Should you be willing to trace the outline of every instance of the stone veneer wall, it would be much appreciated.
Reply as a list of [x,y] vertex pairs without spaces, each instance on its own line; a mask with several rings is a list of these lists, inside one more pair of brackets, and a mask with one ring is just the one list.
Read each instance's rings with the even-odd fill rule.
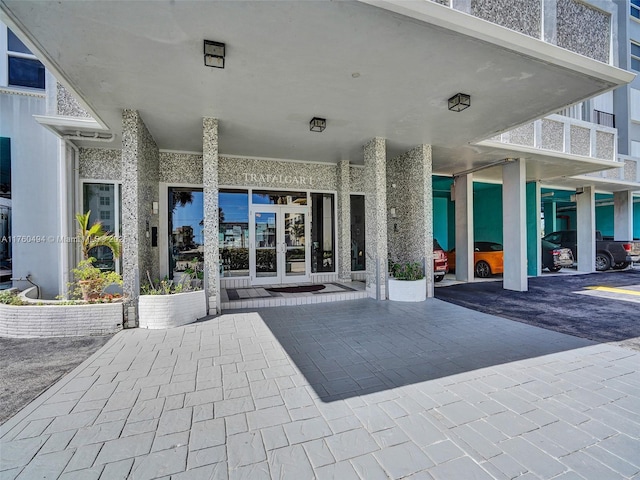
[[615,155],[615,147],[614,143],[615,136],[613,133],[598,131],[596,131],[596,148],[594,154],[595,158],[610,160],[616,160]]
[[84,179],[108,180],[119,181],[122,179],[122,151],[115,149],[85,148],[79,148],[79,176]]
[[589,156],[591,148],[590,147],[590,130],[586,128],[577,126],[575,125],[571,125],[570,130],[570,143],[571,153],[577,155]]
[[[158,227],[158,215],[151,215],[152,201],[159,201],[159,152],[155,142],[137,111],[133,110],[123,110],[122,191],[123,277],[123,290],[130,295],[130,300],[135,302],[139,294],[140,283],[146,278],[147,270],[153,279],[159,277],[159,268],[158,247],[151,247],[151,238],[147,236],[147,231],[151,232],[152,227]],[[130,312],[126,308],[127,321],[131,323]]]
[[[387,210],[386,187],[386,139],[377,136],[364,146],[365,182],[365,231],[367,273],[366,287],[369,296],[375,298],[377,293],[377,287],[379,285],[380,299],[386,299],[386,277],[388,250],[387,245]],[[379,263],[378,277],[376,279],[376,259]]]
[[432,188],[432,170],[431,147],[427,145],[422,145],[387,162],[387,209],[395,208],[396,218],[388,217],[387,234],[388,247],[390,258],[394,261],[424,263],[429,292],[433,291],[433,229]]
[[348,160],[341,160],[337,166],[338,187],[337,202],[337,209],[338,213],[336,221],[336,226],[338,234],[338,242],[337,246],[338,252],[338,280],[344,282],[351,280],[351,205],[350,194],[351,190],[350,183],[350,168]]
[[535,127],[534,123],[528,123],[512,130],[508,132],[508,142],[514,144],[528,146],[534,147],[535,143]]
[[179,184],[202,184],[203,172],[203,156],[196,154],[169,152],[159,152],[159,174],[160,182]]
[[543,119],[542,121],[541,136],[542,148],[562,152],[564,149],[564,124],[553,120]]
[[350,184],[351,192],[361,193],[365,191],[365,184],[364,180],[365,176],[364,168],[361,166],[350,166]]
[[470,13],[475,16],[499,25],[535,38],[541,38],[541,30],[542,10],[541,1],[523,0],[471,0],[471,9]]
[[219,214],[219,200],[218,195],[219,177],[218,120],[213,118],[203,118],[203,176],[204,244],[205,287],[208,298],[208,313],[213,314],[220,311],[220,288],[219,265],[219,240],[218,236],[219,228],[218,222]]
[[592,7],[578,0],[557,0],[557,17],[556,45],[605,63],[609,63],[611,28],[611,16],[607,13]]
[[624,160],[624,180],[631,182],[638,182],[637,171],[637,167],[638,163],[633,160]]
[[91,118],[90,114],[81,106],[73,95],[67,90],[61,84],[57,83],[56,99],[57,99],[57,115],[85,118]]
[[297,189],[301,191],[314,190],[326,190],[335,191],[337,187],[337,173],[335,164],[302,163],[298,162],[258,159],[231,157],[221,157],[219,161],[218,172],[220,185],[255,187],[262,187],[266,189],[276,189],[280,188]]

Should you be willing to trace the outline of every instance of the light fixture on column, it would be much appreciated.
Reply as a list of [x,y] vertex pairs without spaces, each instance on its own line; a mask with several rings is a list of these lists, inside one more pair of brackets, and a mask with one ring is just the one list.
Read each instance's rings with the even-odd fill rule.
[[321,132],[325,130],[326,126],[326,119],[317,117],[313,117],[310,122],[310,131],[317,132]]
[[448,109],[451,111],[459,112],[469,107],[470,107],[470,95],[462,93],[458,93],[452,97],[448,99]]
[[204,40],[204,62],[205,66],[213,67],[218,68],[224,68],[225,64],[225,44],[219,42]]

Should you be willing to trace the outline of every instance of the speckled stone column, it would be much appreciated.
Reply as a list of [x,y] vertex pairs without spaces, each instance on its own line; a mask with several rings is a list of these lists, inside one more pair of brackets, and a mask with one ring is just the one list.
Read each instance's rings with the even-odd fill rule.
[[[365,234],[367,275],[366,286],[369,297],[376,298],[379,291],[380,299],[386,299],[386,277],[388,252],[387,247],[387,218],[386,187],[386,142],[384,138],[376,137],[364,146],[365,184],[365,220],[366,230]],[[379,264],[378,277],[376,279],[376,264]]]
[[387,227],[387,236],[390,257],[395,262],[417,262],[424,265],[424,271],[427,282],[427,296],[433,296],[433,210],[431,145],[421,145],[404,154],[389,160],[387,164],[387,206],[389,211],[395,212],[395,217],[389,218],[389,223]]
[[219,253],[218,234],[219,230],[218,219],[219,214],[218,183],[218,120],[213,118],[203,118],[203,198],[204,206],[204,261],[206,276],[205,282],[208,300],[208,314],[220,313],[220,302]]
[[154,280],[159,276],[159,267],[158,248],[151,246],[150,232],[152,227],[158,227],[158,217],[151,214],[152,202],[158,201],[159,153],[155,141],[149,132],[138,112],[134,110],[123,110],[122,159],[122,200],[121,204],[123,248],[122,254],[123,290],[128,297],[125,307],[125,317],[128,326],[134,326],[137,316],[136,307],[140,289],[140,282],[145,280],[148,272]]
[[337,165],[338,197],[337,201],[338,213],[338,254],[339,258],[338,267],[338,280],[341,282],[351,282],[351,224],[350,220],[351,216],[350,209],[350,168],[348,160],[342,160]]

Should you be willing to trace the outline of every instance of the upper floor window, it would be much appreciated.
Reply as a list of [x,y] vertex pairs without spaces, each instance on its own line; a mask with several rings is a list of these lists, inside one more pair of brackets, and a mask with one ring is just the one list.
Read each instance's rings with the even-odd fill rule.
[[630,88],[630,119],[636,122],[640,122],[640,90],[634,88]]
[[632,41],[630,46],[631,56],[631,67],[633,70],[640,71],[640,44],[636,43]]
[[630,15],[633,17],[640,19],[640,0],[631,0],[630,5]]
[[8,85],[13,86],[34,88],[41,89],[45,89],[45,69],[43,65],[11,30],[7,27],[7,31],[8,79]]

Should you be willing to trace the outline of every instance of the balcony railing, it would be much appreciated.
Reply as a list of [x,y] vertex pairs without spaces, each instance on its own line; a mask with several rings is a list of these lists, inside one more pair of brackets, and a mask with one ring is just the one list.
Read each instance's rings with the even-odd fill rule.
[[603,125],[608,127],[615,128],[615,115],[613,114],[597,110],[594,110],[594,122],[600,125]]
[[617,129],[610,127],[554,114],[535,121],[499,135],[490,139],[501,143],[515,145],[543,150],[553,153],[566,154],[614,161],[618,160],[617,155]]

